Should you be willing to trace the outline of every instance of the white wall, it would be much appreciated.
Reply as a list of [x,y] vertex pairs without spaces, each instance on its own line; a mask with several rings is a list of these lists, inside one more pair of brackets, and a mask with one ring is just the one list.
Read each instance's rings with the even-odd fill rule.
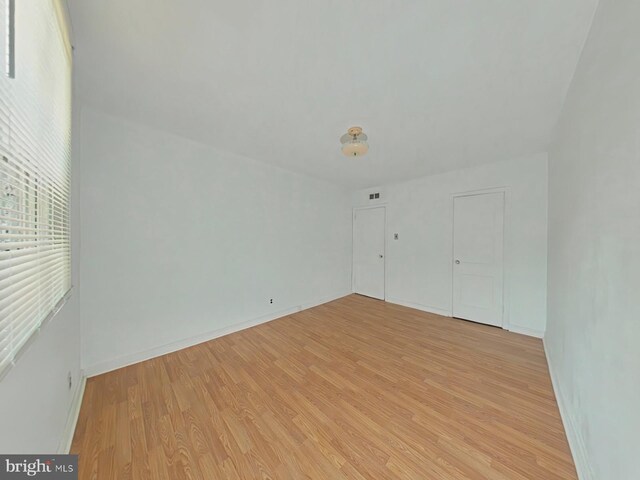
[[[452,293],[452,194],[501,187],[507,187],[505,215],[505,326],[515,331],[540,336],[544,333],[546,316],[547,192],[547,156],[543,153],[526,158],[425,177],[395,185],[358,191],[353,196],[354,207],[375,204],[368,200],[369,192],[381,192],[380,203],[387,205],[386,289],[387,300],[446,315],[451,315]],[[399,240],[392,239],[394,232],[399,234]]]
[[[74,295],[61,311],[46,325],[14,366],[0,382],[0,451],[4,453],[56,453],[61,443],[76,387],[80,384],[80,336],[77,312],[77,296]],[[67,381],[68,371],[72,373],[74,387],[70,391]]]
[[554,144],[550,151],[549,242],[549,297],[548,326],[545,343],[555,384],[582,479],[613,480],[634,480],[640,477],[640,306],[638,299],[640,285],[640,48],[640,3],[636,0],[601,0],[594,22],[565,105]]
[[338,187],[252,160],[220,152],[208,146],[84,108],[82,114],[81,259],[83,338],[82,359],[88,374],[99,372],[224,332],[241,323],[260,321],[300,307],[318,303],[350,293],[351,251],[351,209],[349,193]]

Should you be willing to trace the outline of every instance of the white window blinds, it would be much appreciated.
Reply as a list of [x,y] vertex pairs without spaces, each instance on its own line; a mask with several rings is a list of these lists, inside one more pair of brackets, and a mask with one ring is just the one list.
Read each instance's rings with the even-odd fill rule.
[[71,60],[66,31],[55,0],[0,0],[3,69],[0,78],[0,374],[14,361],[18,352],[51,314],[70,288],[70,242],[69,219],[71,107]]

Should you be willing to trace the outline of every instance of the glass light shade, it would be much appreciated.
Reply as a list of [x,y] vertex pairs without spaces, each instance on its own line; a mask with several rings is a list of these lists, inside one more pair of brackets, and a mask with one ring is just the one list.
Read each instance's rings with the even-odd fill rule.
[[345,156],[354,157],[365,155],[368,151],[368,145],[365,141],[361,140],[357,139],[351,139],[344,143],[342,147],[342,151]]

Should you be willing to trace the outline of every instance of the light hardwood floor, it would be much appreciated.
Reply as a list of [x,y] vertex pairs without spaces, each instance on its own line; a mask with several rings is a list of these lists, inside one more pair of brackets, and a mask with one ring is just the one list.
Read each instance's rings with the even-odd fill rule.
[[106,374],[88,380],[71,452],[80,454],[80,479],[357,479],[428,479],[555,480],[577,478],[556,404],[541,341],[483,325],[442,317],[354,295],[269,323]]

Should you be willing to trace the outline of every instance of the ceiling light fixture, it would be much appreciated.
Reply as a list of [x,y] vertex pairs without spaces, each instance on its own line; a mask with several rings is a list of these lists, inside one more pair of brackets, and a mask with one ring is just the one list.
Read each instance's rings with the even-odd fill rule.
[[340,140],[342,144],[342,151],[345,156],[354,157],[363,156],[368,152],[367,135],[364,134],[361,127],[352,127],[348,129],[348,133],[342,136]]

